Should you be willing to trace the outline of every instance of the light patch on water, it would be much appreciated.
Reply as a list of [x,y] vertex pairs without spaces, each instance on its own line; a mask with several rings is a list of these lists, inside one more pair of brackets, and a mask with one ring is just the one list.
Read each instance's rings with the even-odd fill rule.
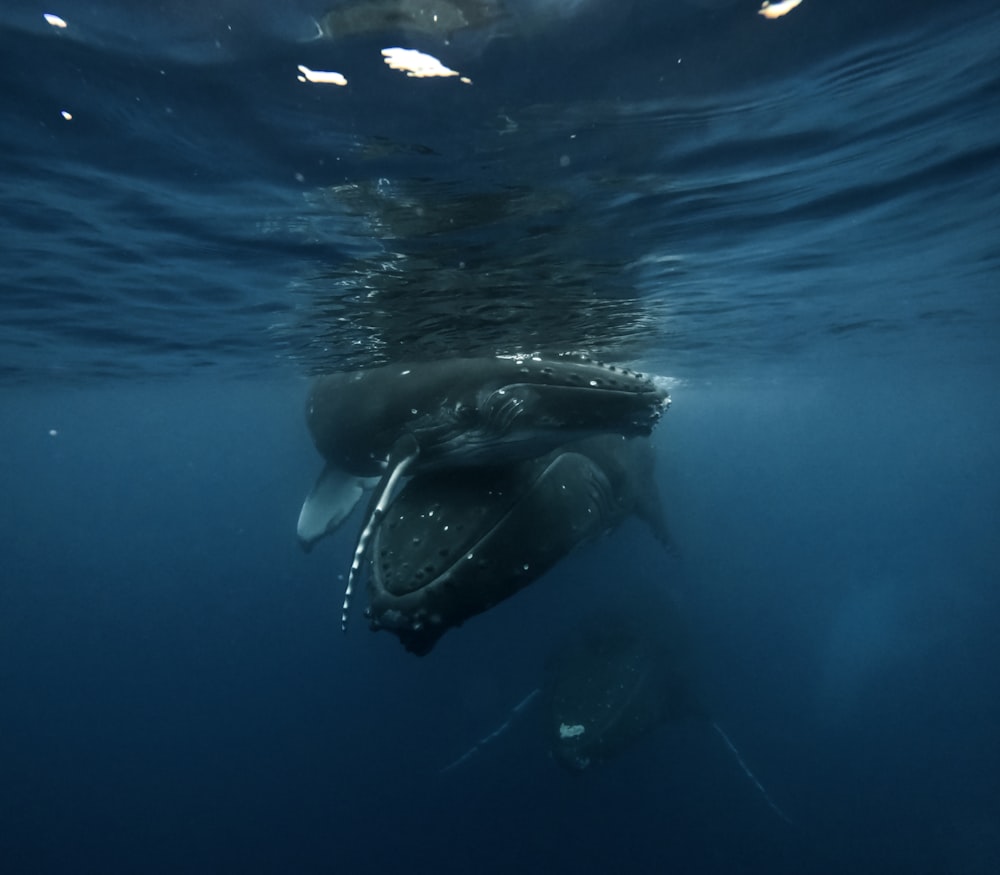
[[332,84],[345,87],[348,83],[346,77],[341,73],[334,71],[323,71],[313,70],[303,65],[298,65],[297,68],[301,74],[297,77],[300,82],[309,82],[321,84]]
[[777,3],[771,3],[766,0],[758,11],[759,15],[772,20],[782,17],[796,8],[801,4],[802,0],[783,0]]
[[822,680],[818,695],[819,710],[828,718],[851,720],[873,695],[891,696],[898,685],[936,662],[935,654],[950,651],[966,622],[967,613],[976,610],[960,587],[952,586],[938,590],[918,589],[904,579],[890,578],[856,586],[843,600],[833,616],[828,630],[822,662]]
[[466,77],[460,76],[459,72],[447,67],[439,60],[433,56],[416,50],[396,47],[382,49],[382,53],[385,63],[392,69],[404,72],[411,78],[429,78],[458,76],[463,83],[471,85],[471,80]]
[[891,583],[871,585],[851,594],[843,601],[832,620],[827,637],[820,699],[823,710],[850,713],[867,688],[890,669],[892,663],[900,658],[903,649],[895,588]]

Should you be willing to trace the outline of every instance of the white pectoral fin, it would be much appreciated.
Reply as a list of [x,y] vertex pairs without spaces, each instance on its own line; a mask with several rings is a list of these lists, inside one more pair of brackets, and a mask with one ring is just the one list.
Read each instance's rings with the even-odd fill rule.
[[407,435],[397,441],[390,453],[387,470],[375,486],[366,520],[357,542],[345,592],[342,613],[342,630],[346,631],[354,582],[364,561],[369,543],[391,501],[397,484],[420,454],[420,447],[412,436]]
[[307,550],[323,537],[336,529],[351,512],[365,491],[374,481],[370,478],[363,478],[351,475],[332,465],[326,465],[304,502],[298,519],[297,533],[302,546]]

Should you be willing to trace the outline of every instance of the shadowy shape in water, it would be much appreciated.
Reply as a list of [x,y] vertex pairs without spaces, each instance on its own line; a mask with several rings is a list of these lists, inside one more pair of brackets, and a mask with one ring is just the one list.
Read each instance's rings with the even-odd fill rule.
[[599,616],[575,630],[552,652],[547,662],[545,687],[546,731],[549,747],[557,763],[577,770],[609,760],[667,721],[707,717],[693,688],[687,640],[675,608],[665,601],[665,608],[646,613],[641,619],[620,613]]

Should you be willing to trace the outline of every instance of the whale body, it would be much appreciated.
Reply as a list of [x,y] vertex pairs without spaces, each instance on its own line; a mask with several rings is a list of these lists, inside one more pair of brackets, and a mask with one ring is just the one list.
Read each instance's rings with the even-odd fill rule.
[[600,435],[559,448],[539,458],[501,466],[426,473],[411,479],[389,506],[374,535],[368,589],[370,626],[394,632],[407,649],[419,655],[427,653],[447,630],[492,607],[538,579],[573,549],[611,532],[631,513],[647,522],[655,536],[666,544],[668,536],[653,473],[653,450],[647,439]]
[[307,404],[307,424],[326,467],[303,505],[298,524],[298,537],[306,549],[339,526],[366,490],[388,480],[401,465],[410,475],[430,470],[500,464],[539,456],[573,440],[597,434],[648,435],[670,402],[661,381],[625,368],[598,363],[582,357],[565,355],[548,358],[531,356],[454,359],[435,362],[395,364],[366,370],[326,375],[315,380]]

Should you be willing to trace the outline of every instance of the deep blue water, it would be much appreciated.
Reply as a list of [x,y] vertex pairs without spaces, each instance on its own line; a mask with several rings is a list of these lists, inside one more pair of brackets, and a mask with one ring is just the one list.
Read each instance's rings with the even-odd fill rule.
[[[1000,10],[985,0],[933,3],[804,2],[782,19],[765,21],[754,2],[508,2],[501,18],[447,34],[385,29],[318,39],[315,23],[335,2],[64,2],[51,6],[14,0],[0,11],[0,867],[3,872],[511,872],[993,873],[1000,862],[1000,691],[998,681],[1000,455]],[[296,513],[320,466],[302,418],[309,375],[396,359],[536,350],[581,350],[673,377],[673,407],[655,431],[658,475],[676,547],[667,555],[637,522],[572,555],[534,586],[449,634],[422,660],[357,621],[346,637],[338,630],[342,580],[353,544],[348,530],[305,556],[295,541]],[[538,700],[458,769],[439,771],[499,726],[540,681],[551,645],[580,619],[663,589],[680,602],[698,658],[700,695],[792,824],[777,817],[715,734],[698,721],[666,726],[605,766],[570,775],[547,755]],[[421,48],[468,78],[412,79],[384,65],[380,49]],[[297,81],[298,66],[343,73],[347,86]]]

